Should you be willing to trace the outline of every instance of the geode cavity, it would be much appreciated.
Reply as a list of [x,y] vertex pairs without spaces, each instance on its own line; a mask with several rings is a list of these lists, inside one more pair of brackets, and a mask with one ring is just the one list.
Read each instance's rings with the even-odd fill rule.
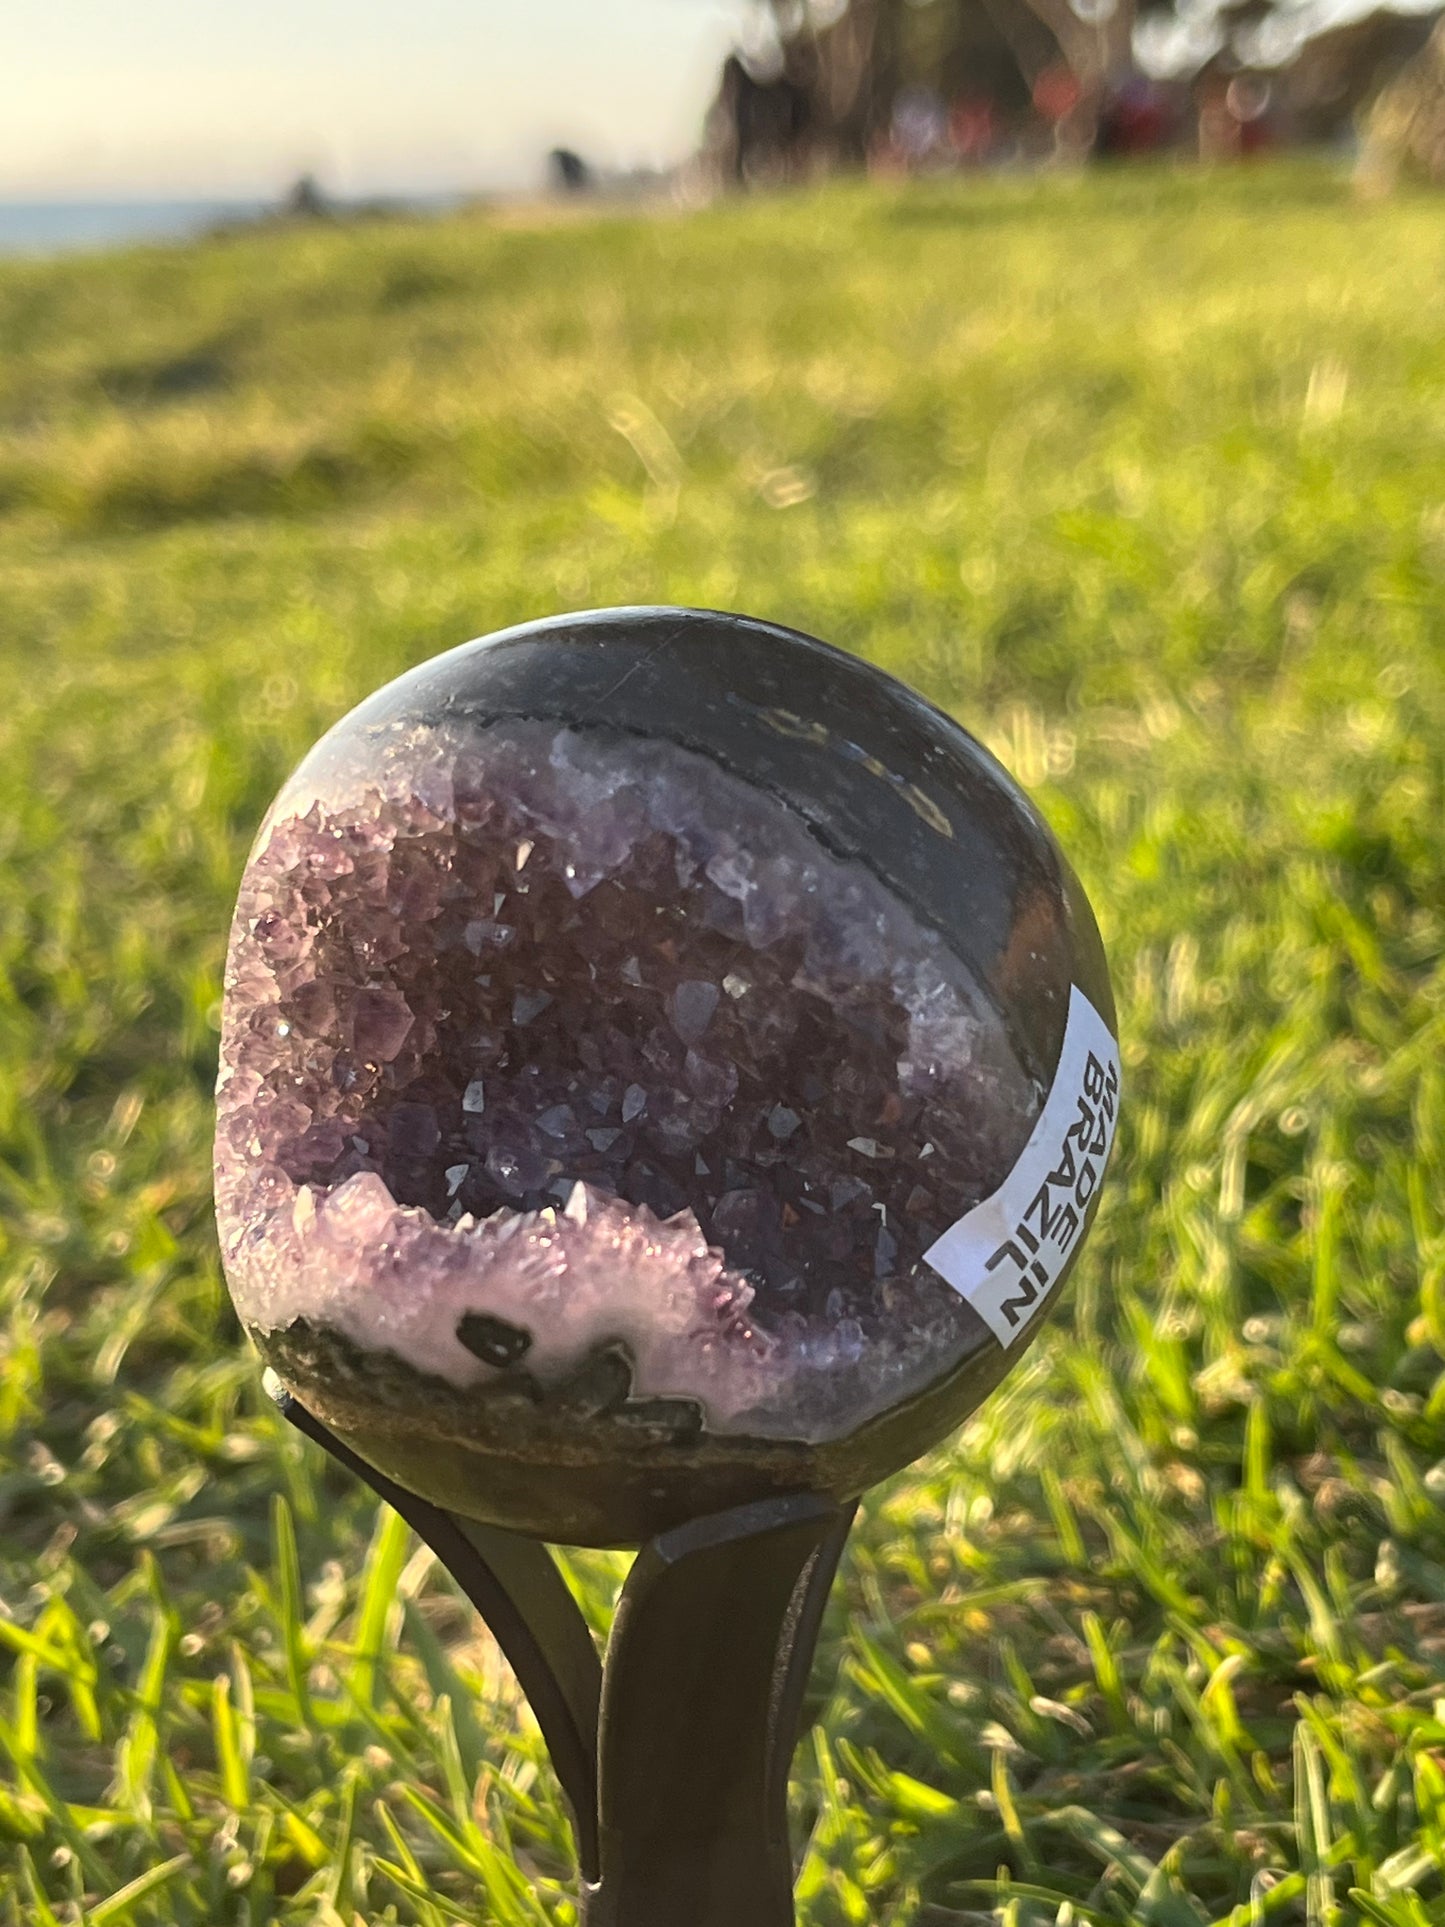
[[1020,794],[960,731],[875,672],[786,631],[680,612],[619,612],[471,644],[389,686],[323,740],[273,805],[245,871],[228,956],[215,1168],[224,1262],[239,1314],[290,1389],[382,1470],[439,1503],[560,1538],[624,1543],[686,1515],[799,1484],[851,1494],[954,1424],[1005,1367],[997,1342],[922,1254],[1005,1177],[1039,1113],[1072,979],[1103,962],[1077,886]]

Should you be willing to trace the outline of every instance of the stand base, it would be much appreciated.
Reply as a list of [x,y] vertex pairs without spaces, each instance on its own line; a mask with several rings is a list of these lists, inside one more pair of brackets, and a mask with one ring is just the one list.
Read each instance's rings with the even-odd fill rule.
[[812,1658],[827,1595],[856,1509],[805,1493],[737,1507],[661,1534],[643,1546],[623,1587],[603,1664],[580,1612],[546,1546],[516,1533],[472,1522],[411,1495],[361,1460],[268,1374],[267,1387],[285,1417],[393,1506],[442,1561],[486,1621],[532,1704],[573,1816],[586,1927],[793,1927],[792,1866],[787,1825],[787,1782]]

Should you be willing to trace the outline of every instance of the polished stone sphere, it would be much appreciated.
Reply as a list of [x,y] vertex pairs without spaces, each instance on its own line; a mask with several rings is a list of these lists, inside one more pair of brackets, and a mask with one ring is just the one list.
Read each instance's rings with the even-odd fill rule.
[[267,814],[242,881],[226,974],[215,1179],[224,1263],[239,1315],[287,1388],[371,1464],[417,1494],[470,1516],[573,1543],[628,1544],[685,1518],[782,1491],[850,1498],[951,1431],[1021,1354],[1083,1240],[1115,1129],[1119,1075],[1106,964],[1088,902],[1038,814],[998,764],[956,725],[893,679],[823,643],[752,620],[698,611],[638,608],[556,619],[466,644],[397,679],[341,721],[306,758]]

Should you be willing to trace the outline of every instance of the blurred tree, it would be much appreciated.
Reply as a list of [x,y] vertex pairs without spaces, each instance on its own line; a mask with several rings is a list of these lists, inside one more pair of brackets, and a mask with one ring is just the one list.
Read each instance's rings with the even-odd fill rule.
[[777,48],[774,58],[749,60],[734,52],[725,62],[704,132],[703,153],[724,186],[741,187],[767,180],[789,181],[805,173],[816,158],[846,162],[853,158],[844,145],[826,153],[828,132],[824,105],[818,97],[820,67],[808,42]]
[[1036,110],[1055,127],[1058,146],[1081,153],[1089,150],[1105,96],[1133,73],[1132,42],[1139,6],[1159,5],[1162,0],[766,0],[784,66],[796,65],[804,47],[816,75],[818,135],[845,161],[862,161],[888,133],[898,98],[908,90],[930,90],[945,101],[973,98],[990,101],[1004,117]]
[[555,193],[570,195],[585,193],[595,185],[594,172],[585,159],[573,150],[565,147],[551,149],[547,157],[547,169],[549,184]]
[[1438,19],[1428,40],[1381,90],[1366,123],[1360,170],[1361,185],[1369,192],[1388,191],[1402,174],[1437,185],[1445,185],[1445,18]]
[[281,203],[280,212],[284,218],[302,221],[331,219],[335,211],[316,178],[308,173],[299,177],[287,191]]
[[[1330,141],[1340,138],[1427,38],[1432,16],[1384,7],[1342,23],[1337,0],[757,0],[771,30],[761,53],[732,60],[709,127],[708,151],[727,179],[790,178],[815,167],[863,165],[885,157],[913,165],[940,146],[962,160],[1006,147],[1016,153],[1136,152],[1190,134],[1197,114],[1201,145],[1212,115],[1230,136],[1209,151],[1245,151],[1277,139]],[[1429,59],[1421,59],[1411,91],[1390,95],[1413,134],[1390,136],[1415,151],[1430,141],[1424,108],[1402,104],[1431,86]],[[1145,76],[1169,76],[1179,84],[1172,99]],[[1412,164],[1427,173],[1435,164],[1418,155]],[[1259,111],[1236,112],[1246,95]],[[1194,80],[1192,103],[1181,83]]]

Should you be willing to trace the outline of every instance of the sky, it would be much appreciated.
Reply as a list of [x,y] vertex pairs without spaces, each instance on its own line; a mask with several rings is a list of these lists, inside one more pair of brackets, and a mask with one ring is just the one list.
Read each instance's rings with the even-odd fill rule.
[[606,165],[654,164],[681,158],[691,149],[722,58],[758,17],[757,0],[241,0],[3,0],[4,52],[0,62],[0,199],[269,196],[308,170],[334,193],[423,192],[536,185],[546,150],[563,143]]

